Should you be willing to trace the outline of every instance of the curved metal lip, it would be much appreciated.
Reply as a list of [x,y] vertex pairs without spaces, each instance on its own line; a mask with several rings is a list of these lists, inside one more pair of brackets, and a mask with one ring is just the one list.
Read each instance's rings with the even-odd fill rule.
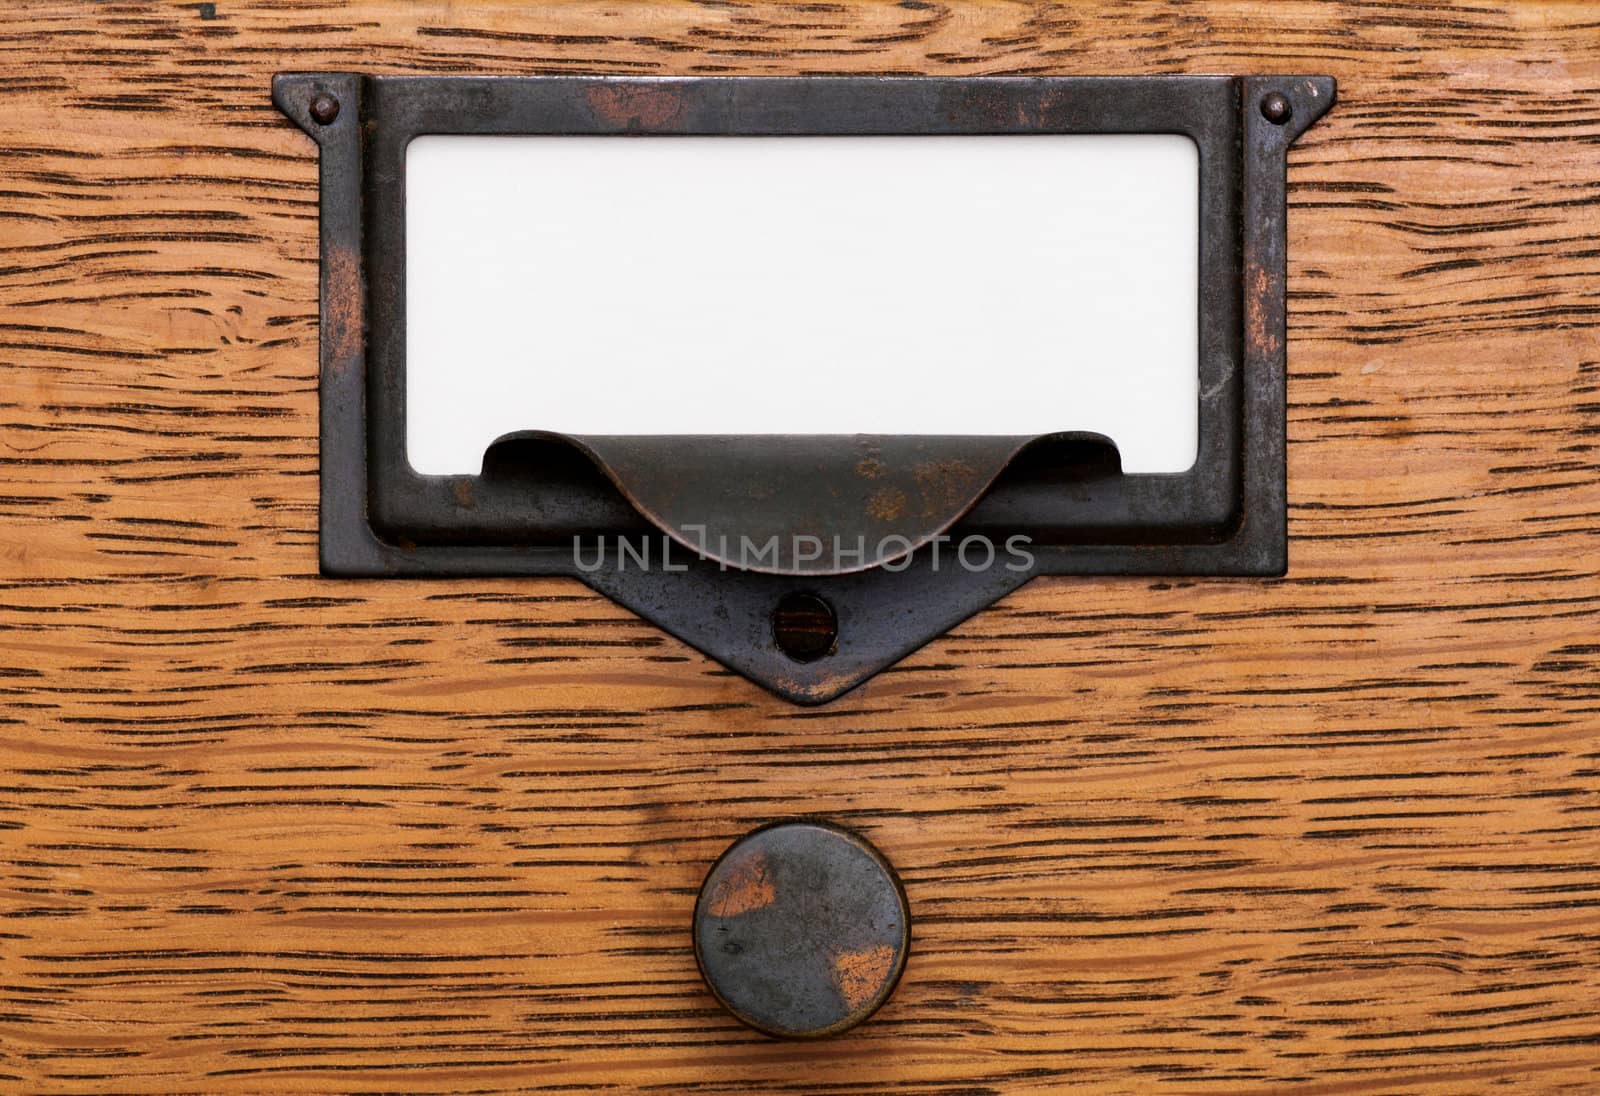
[[843,575],[894,566],[949,531],[983,496],[1011,463],[1032,446],[1055,441],[1092,441],[1116,449],[1110,437],[1092,432],[1065,431],[1029,436],[901,435],[583,435],[531,429],[502,435],[490,447],[523,439],[568,443],[591,460],[636,511],[664,535],[701,558],[728,569],[789,576]]

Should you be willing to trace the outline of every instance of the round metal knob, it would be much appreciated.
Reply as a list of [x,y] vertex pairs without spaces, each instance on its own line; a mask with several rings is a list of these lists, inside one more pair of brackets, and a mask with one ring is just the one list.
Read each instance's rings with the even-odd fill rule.
[[729,848],[707,874],[694,911],[695,954],[706,983],[718,1000],[742,1022],[768,1035],[790,1038],[814,1038],[836,1034],[864,1021],[889,998],[902,972],[909,944],[909,913],[904,892],[887,860],[861,837],[832,824],[806,821],[775,824],[752,832]]

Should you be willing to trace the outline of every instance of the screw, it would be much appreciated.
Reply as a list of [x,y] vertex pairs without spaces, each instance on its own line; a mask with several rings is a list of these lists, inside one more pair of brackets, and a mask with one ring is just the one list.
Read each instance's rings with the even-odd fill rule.
[[1292,117],[1292,107],[1287,97],[1280,93],[1274,92],[1265,96],[1261,101],[1260,107],[1262,115],[1270,122],[1276,125],[1283,125]]
[[340,109],[339,101],[331,95],[324,93],[316,95],[310,106],[310,114],[314,121],[321,125],[327,125],[333,122],[338,116]]
[[832,652],[837,636],[837,618],[831,607],[818,596],[799,592],[788,594],[780,600],[772,615],[774,641],[790,658],[800,662],[815,661]]

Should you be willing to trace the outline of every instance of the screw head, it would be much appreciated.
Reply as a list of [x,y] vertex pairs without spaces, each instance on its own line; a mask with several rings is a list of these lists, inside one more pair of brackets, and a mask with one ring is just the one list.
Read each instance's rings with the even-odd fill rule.
[[328,125],[336,119],[340,110],[340,104],[337,99],[326,93],[321,93],[314,98],[310,106],[310,116],[320,125]]
[[783,596],[771,616],[775,644],[794,661],[813,662],[833,651],[838,632],[837,617],[830,605],[818,596],[797,592]]
[[1281,93],[1274,92],[1267,95],[1261,100],[1260,109],[1263,116],[1270,122],[1276,125],[1283,125],[1292,117],[1292,106],[1287,97]]
[[904,891],[886,859],[859,835],[822,821],[795,821],[760,828],[733,844],[710,870],[701,889],[693,917],[694,950],[703,978],[715,997],[739,1020],[765,1034],[785,1038],[815,1038],[836,1034],[864,1021],[888,999],[901,975],[909,948],[910,916]]

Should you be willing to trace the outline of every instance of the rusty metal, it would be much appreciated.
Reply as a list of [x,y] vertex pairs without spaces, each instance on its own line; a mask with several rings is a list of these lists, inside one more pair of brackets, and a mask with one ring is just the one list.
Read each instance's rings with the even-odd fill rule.
[[904,892],[889,862],[861,836],[823,821],[795,821],[766,826],[739,840],[724,853],[706,876],[694,910],[693,936],[696,959],[709,990],[737,1019],[759,1031],[780,1038],[810,1039],[838,1034],[864,1021],[889,999],[904,969],[910,942],[910,914]]
[[[1287,561],[1284,449],[1285,150],[1333,101],[1329,77],[878,78],[381,77],[328,73],[278,75],[275,102],[320,144],[322,263],[322,570],[335,576],[567,575],[577,577],[750,678],[801,704],[831,699],[1037,574],[1282,574]],[[1124,474],[1110,440],[1080,433],[1034,438],[907,437],[567,437],[531,430],[497,440],[477,476],[420,476],[405,456],[404,169],[406,144],[418,133],[579,134],[1019,134],[1165,131],[1187,135],[1200,147],[1199,455],[1192,470],[1172,475]],[[823,598],[838,621],[833,645],[811,662],[800,662],[780,644],[772,615],[783,598],[798,591]],[[952,564],[951,547],[979,537],[1001,544],[1025,537],[1028,563],[973,571]],[[1003,363],[975,362],[972,384],[995,384]],[[606,546],[594,568],[580,563],[573,541]],[[776,553],[738,554],[727,546],[776,539]],[[326,124],[314,112],[324,98],[341,106]],[[1277,96],[1288,110],[1275,122],[1266,107]],[[653,566],[637,565],[654,543]]]

